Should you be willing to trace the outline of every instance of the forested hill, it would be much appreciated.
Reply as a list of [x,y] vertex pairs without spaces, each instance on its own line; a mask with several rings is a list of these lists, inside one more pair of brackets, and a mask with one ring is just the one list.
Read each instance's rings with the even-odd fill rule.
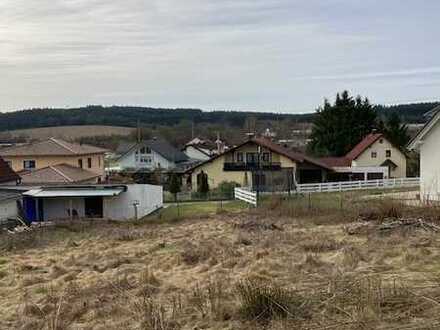
[[142,125],[161,126],[165,125],[170,126],[178,124],[184,121],[190,121],[198,124],[202,123],[219,124],[235,127],[243,127],[247,118],[252,117],[258,120],[279,120],[292,119],[305,122],[312,121],[313,114],[297,115],[268,113],[232,111],[218,111],[206,112],[199,109],[164,109],[141,107],[113,106],[109,107],[95,106],[88,106],[82,108],[60,109],[35,109],[4,113],[0,113],[0,131],[19,129],[56,126],[79,125],[106,125],[136,127],[138,120]]
[[[34,109],[3,113],[0,113],[0,131],[30,128],[75,125],[109,125],[134,127],[139,120],[143,125],[160,126],[165,125],[170,126],[178,124],[184,121],[192,121],[198,124],[204,123],[217,124],[234,127],[243,127],[247,118],[252,117],[258,120],[290,120],[298,122],[311,122],[313,118],[313,113],[305,114],[282,114],[254,112],[228,111],[218,111],[206,112],[199,109],[163,109],[143,107],[113,106],[109,107],[95,106],[86,106],[88,107],[65,109]],[[389,112],[397,111],[405,122],[420,123],[425,121],[423,114],[440,104],[436,103],[424,103],[390,106],[392,107],[377,106],[378,113],[385,116]]]

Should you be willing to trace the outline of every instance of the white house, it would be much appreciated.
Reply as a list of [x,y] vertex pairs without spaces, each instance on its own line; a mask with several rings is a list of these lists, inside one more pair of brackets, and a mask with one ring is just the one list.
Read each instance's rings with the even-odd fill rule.
[[320,161],[333,168],[336,173],[336,179],[343,180],[349,178],[353,180],[369,180],[393,178],[402,178],[406,177],[407,166],[406,157],[403,151],[393,144],[381,133],[371,133],[360,142],[346,155],[342,157],[331,157],[321,158]]
[[440,106],[431,111],[433,115],[431,118],[410,143],[409,145],[409,149],[414,150],[419,150],[420,155],[421,199],[427,202],[440,200]]
[[188,161],[189,159],[183,152],[175,148],[165,141],[154,139],[135,143],[124,143],[119,146],[116,152],[116,157],[113,162],[111,167],[120,170],[134,169],[137,170],[142,169],[153,170],[159,168],[166,170],[172,170]]
[[205,139],[195,138],[186,144],[182,150],[190,159],[201,161],[205,161],[217,155],[222,153],[228,149],[223,141],[222,141],[219,136],[215,142]]

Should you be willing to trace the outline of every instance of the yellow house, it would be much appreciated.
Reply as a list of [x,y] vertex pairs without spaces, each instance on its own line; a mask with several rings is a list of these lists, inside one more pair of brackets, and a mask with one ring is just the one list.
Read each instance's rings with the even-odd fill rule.
[[225,152],[197,165],[185,172],[188,176],[187,184],[193,191],[197,191],[200,184],[202,175],[206,174],[208,178],[208,184],[211,189],[218,187],[219,184],[226,181],[230,182],[234,182],[242,186],[263,191],[278,190],[286,190],[292,188],[295,183],[312,183],[325,181],[329,171],[333,171],[329,167],[319,161],[305,155],[285,148],[265,138],[253,138]]
[[59,139],[51,138],[45,141],[33,143],[25,145],[2,149],[0,151],[0,155],[9,165],[15,172],[28,171],[36,170],[62,164],[68,165],[85,169],[102,177],[105,175],[104,166],[104,155],[106,150],[89,145],[69,143]]

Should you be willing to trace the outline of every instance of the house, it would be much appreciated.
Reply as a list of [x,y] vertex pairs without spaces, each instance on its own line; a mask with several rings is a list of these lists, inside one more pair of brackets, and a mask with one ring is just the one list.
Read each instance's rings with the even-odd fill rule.
[[325,181],[328,173],[332,171],[328,166],[316,160],[301,153],[290,150],[279,145],[266,138],[256,137],[250,137],[247,141],[193,167],[186,171],[187,179],[187,184],[193,191],[197,191],[203,175],[207,175],[210,188],[215,188],[221,183],[225,181],[234,182],[242,186],[263,191],[292,189],[295,183],[312,183]]
[[51,138],[41,142],[32,143],[20,146],[15,146],[10,148],[0,149],[0,155],[12,168],[15,172],[26,171],[31,171],[45,168],[51,166],[62,164],[67,164],[76,167],[82,168],[101,176],[102,178],[105,174],[104,167],[104,155],[106,150],[92,146],[81,144],[70,143],[59,139]]
[[393,178],[402,178],[406,177],[406,156],[401,149],[393,145],[382,133],[371,133],[360,142],[346,155],[342,157],[330,157],[320,158],[320,161],[333,168],[334,172],[329,178],[330,181],[360,180],[369,180]]
[[216,155],[223,153],[227,148],[225,145],[225,143],[218,138],[215,142],[213,142],[207,139],[194,138],[183,147],[182,151],[191,159],[205,161]]
[[55,186],[44,186],[28,188],[23,188],[21,193],[23,197],[23,207],[27,222],[36,222],[69,219],[84,218],[100,218],[118,220],[124,220],[137,219],[145,216],[155,211],[163,206],[163,192],[161,186],[149,185],[125,184],[127,185],[77,185]]
[[28,185],[51,184],[55,185],[72,184],[86,184],[101,183],[101,175],[84,169],[67,164],[59,164],[57,165],[53,165],[43,168],[31,171],[26,171],[20,172],[21,180],[21,185]]
[[2,157],[0,157],[0,185],[14,185],[19,183],[20,181],[20,176],[12,170],[8,163],[4,161]]
[[421,199],[426,202],[440,200],[440,156],[440,106],[433,109],[431,118],[413,139],[409,144],[408,148],[411,150],[416,150],[420,152],[420,159]]
[[119,146],[116,152],[117,155],[112,163],[112,168],[119,170],[137,170],[141,169],[148,170],[154,170],[158,168],[165,170],[172,170],[180,166],[183,166],[189,159],[183,152],[175,148],[165,141],[164,140],[152,139],[134,143],[124,143]]

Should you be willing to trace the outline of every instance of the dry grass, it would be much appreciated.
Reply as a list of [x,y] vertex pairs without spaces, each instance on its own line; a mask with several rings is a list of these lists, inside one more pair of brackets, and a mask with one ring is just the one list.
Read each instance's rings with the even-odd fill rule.
[[[440,268],[437,261],[440,256],[440,236],[422,230],[400,231],[385,234],[373,231],[358,235],[348,235],[343,228],[360,214],[373,214],[374,222],[393,216],[415,214],[417,210],[383,203],[357,205],[353,209],[341,211],[326,202],[323,215],[316,205],[310,216],[305,209],[291,215],[292,204],[285,210],[283,201],[278,199],[265,208],[249,212],[220,214],[168,223],[121,224],[109,222],[93,223],[65,223],[26,238],[9,239],[0,258],[0,329],[146,329],[160,330],[191,329],[434,329],[439,325],[440,297]],[[436,213],[431,209],[417,211],[435,221]]]

